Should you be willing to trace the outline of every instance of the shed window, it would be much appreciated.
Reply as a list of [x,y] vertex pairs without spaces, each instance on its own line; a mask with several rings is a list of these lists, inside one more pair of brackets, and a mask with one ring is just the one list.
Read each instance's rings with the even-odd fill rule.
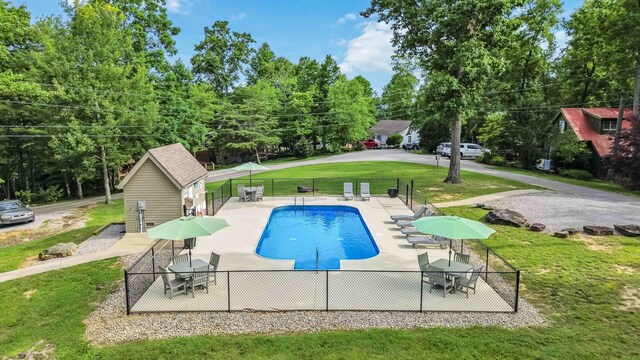
[[616,126],[617,120],[603,120],[602,123],[602,131],[612,131],[616,130]]

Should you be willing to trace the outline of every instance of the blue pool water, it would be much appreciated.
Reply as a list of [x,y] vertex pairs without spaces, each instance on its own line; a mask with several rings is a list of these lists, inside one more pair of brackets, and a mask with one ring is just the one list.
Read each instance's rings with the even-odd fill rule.
[[295,269],[316,269],[316,248],[318,251],[319,269],[340,269],[340,259],[365,259],[377,255],[379,251],[358,209],[348,206],[312,206],[287,206],[274,208],[256,249],[256,253],[261,256],[276,259],[295,259]]

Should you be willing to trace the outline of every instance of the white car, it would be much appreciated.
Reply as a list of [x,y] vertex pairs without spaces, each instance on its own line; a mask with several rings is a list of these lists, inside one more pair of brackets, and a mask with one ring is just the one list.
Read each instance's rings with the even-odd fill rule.
[[[482,147],[476,144],[468,143],[460,143],[460,154],[462,158],[467,157],[476,158],[486,153],[490,153],[490,150],[482,148]],[[447,147],[443,147],[441,153],[443,156],[450,157],[451,153],[451,147],[450,145]],[[447,144],[449,143],[444,143]]]
[[436,149],[436,154],[443,155],[444,157],[445,149],[446,149],[450,150],[451,144],[450,142],[445,142],[439,144]]

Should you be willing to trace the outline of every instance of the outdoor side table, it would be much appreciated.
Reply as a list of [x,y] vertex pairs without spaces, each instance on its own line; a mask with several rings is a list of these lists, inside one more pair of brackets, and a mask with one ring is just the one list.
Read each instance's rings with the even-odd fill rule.
[[245,193],[247,193],[249,195],[250,199],[250,201],[255,201],[255,195],[257,191],[257,187],[245,187]]
[[185,262],[171,265],[167,268],[174,273],[175,273],[176,277],[183,279],[187,279],[192,277],[194,269],[199,267],[208,266],[209,264],[205,261],[201,259],[192,259],[190,267],[189,262]]

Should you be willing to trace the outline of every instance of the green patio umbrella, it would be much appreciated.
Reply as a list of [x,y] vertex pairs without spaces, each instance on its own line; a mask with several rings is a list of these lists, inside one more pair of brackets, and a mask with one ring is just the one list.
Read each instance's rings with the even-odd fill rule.
[[269,170],[269,168],[253,162],[248,162],[233,168],[233,170],[240,171],[249,171],[250,177],[250,187],[252,181],[251,179],[252,171],[267,170]]
[[439,236],[450,239],[449,256],[449,266],[451,261],[451,240],[480,239],[486,239],[496,231],[480,222],[456,216],[429,216],[410,222],[421,233]]
[[[223,219],[208,217],[186,216],[169,221],[151,229],[148,232],[148,237],[154,239],[162,239],[176,241],[206,236],[210,235],[228,226],[228,223]],[[189,261],[191,267],[191,246],[189,246]]]

